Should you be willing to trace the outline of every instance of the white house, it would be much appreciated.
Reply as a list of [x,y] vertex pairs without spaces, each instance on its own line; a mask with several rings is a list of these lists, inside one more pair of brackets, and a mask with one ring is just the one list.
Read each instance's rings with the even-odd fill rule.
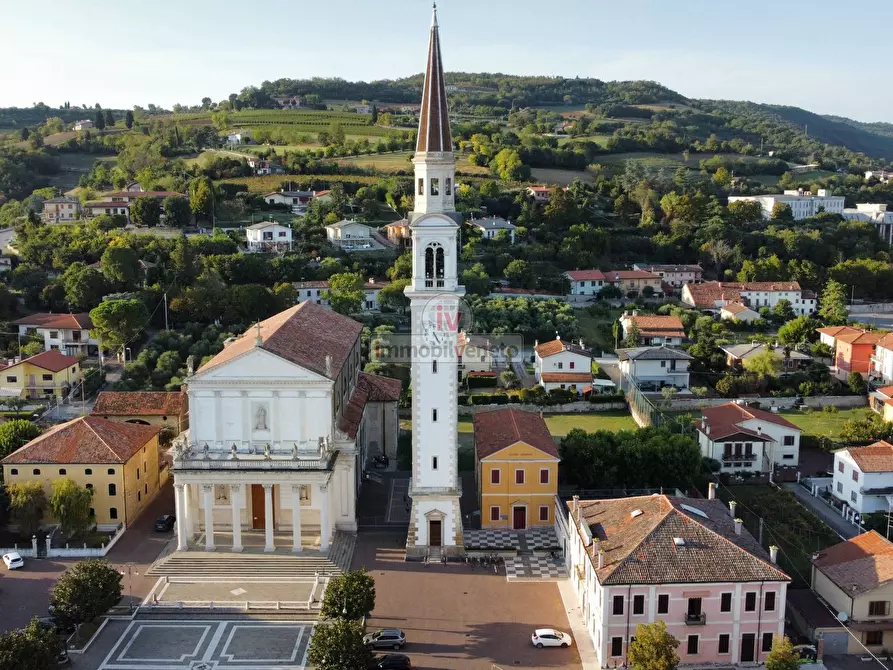
[[564,275],[570,282],[570,294],[576,296],[597,296],[606,283],[606,278],[604,273],[600,270],[577,270],[565,272]]
[[738,301],[727,303],[720,308],[720,318],[724,320],[733,320],[750,323],[760,318],[759,313]]
[[728,667],[764,663],[775,637],[784,633],[787,590],[790,578],[776,566],[777,546],[767,553],[719,499],[711,483],[707,500],[660,494],[584,501],[575,497],[555,510],[555,527],[577,604],[568,614],[583,624],[594,646],[593,667],[616,668],[629,666],[628,652],[638,625],[663,620],[669,633],[681,642],[677,651],[683,667]]
[[69,222],[77,220],[80,216],[81,210],[80,201],[74,197],[63,196],[45,200],[43,204],[43,220],[47,223],[52,223]]
[[860,515],[879,511],[888,512],[893,506],[893,445],[885,441],[879,441],[868,446],[844,448],[834,452],[833,479],[831,489],[832,495]]
[[345,250],[371,250],[381,248],[380,244],[374,238],[374,229],[367,225],[349,220],[343,220],[339,222],[325,226],[328,240],[332,245],[340,247]]
[[644,346],[617,350],[620,370],[628,377],[632,378],[643,391],[658,390],[670,385],[678,390],[687,391],[689,387],[689,364],[694,358],[682,350],[664,346]]
[[893,170],[882,168],[883,169],[865,171],[864,175],[865,181],[875,178],[882,182],[888,182],[893,181]]
[[683,285],[681,299],[684,304],[699,309],[718,311],[727,304],[737,302],[757,311],[762,307],[774,308],[780,300],[789,300],[796,316],[808,316],[817,309],[817,299],[814,292],[802,289],[798,282],[724,282],[713,281]]
[[282,205],[290,207],[293,210],[306,208],[313,199],[315,194],[313,191],[301,191],[281,190],[264,194],[263,198],[266,203],[272,205]]
[[872,357],[872,378],[886,384],[893,383],[893,334],[887,334],[875,344],[875,351]]
[[685,338],[684,327],[679,317],[670,315],[663,316],[659,315],[639,315],[634,309],[631,314],[624,312],[620,319],[623,337],[627,338],[631,329],[634,325],[639,331],[639,343],[646,345],[667,345],[680,346]]
[[556,338],[555,340],[542,344],[536,343],[534,356],[535,366],[535,377],[538,383],[547,391],[558,389],[573,390],[581,394],[586,387],[591,387],[592,383],[591,355],[582,345],[582,341],[579,345]]
[[538,204],[548,203],[552,187],[540,185],[535,185],[527,188],[526,193]]
[[73,129],[76,131],[86,130],[94,127],[94,124],[92,120],[81,120],[74,123]]
[[356,105],[355,110],[357,114],[371,114],[372,110],[371,105],[366,104]]
[[245,131],[241,131],[237,132],[233,132],[226,135],[226,145],[231,146],[236,146],[249,143],[251,141],[251,137],[249,133]]
[[796,467],[799,461],[800,428],[775,413],[731,402],[719,406],[703,409],[701,420],[698,425],[698,440],[702,456],[714,459],[722,463],[722,472],[739,471],[758,473],[773,471],[774,466]]
[[247,247],[249,251],[258,252],[288,251],[292,249],[293,241],[293,231],[290,227],[271,221],[259,223],[246,227]]
[[475,219],[468,222],[470,226],[480,231],[483,239],[491,240],[497,238],[504,230],[512,245],[515,241],[515,234],[516,226],[500,217],[493,216],[480,219]]
[[[243,535],[252,534],[264,543],[265,551],[274,551],[277,543],[296,553],[307,547],[327,552],[336,530],[356,532],[356,501],[362,481],[363,465],[372,454],[393,450],[381,440],[389,434],[375,423],[394,413],[370,413],[371,402],[395,403],[400,382],[361,373],[361,323],[306,302],[260,322],[230,343],[188,379],[190,427],[174,441],[172,471],[175,493],[178,551],[199,548],[212,551],[221,538],[237,552],[243,548]],[[214,528],[227,533],[215,537]]]
[[816,195],[812,195],[809,191],[797,190],[787,190],[782,194],[747,196],[728,196],[729,204],[740,201],[757,202],[761,205],[764,218],[770,218],[775,205],[781,203],[789,205],[795,221],[815,216],[821,212],[839,214],[843,215],[845,198],[841,196],[832,196],[827,189],[819,189]]
[[[310,301],[327,308],[331,307],[325,293],[329,290],[329,281],[305,281],[293,283],[296,290],[296,303],[300,303]],[[363,286],[364,298],[361,310],[365,313],[379,312],[381,308],[379,297],[381,290],[391,283],[386,280],[378,280],[370,277]]]
[[768,351],[781,363],[781,373],[790,373],[800,369],[806,368],[813,359],[809,355],[792,348],[777,345],[771,346],[757,342],[721,346],[720,348],[726,355],[726,361],[728,366],[743,366],[747,360],[761,355]]
[[90,332],[93,327],[92,321],[87,313],[36,313],[10,322],[17,328],[20,337],[26,337],[36,335],[44,340],[44,351],[59,350],[65,355],[74,356],[82,355],[91,356],[98,355],[100,341],[91,337]]
[[843,210],[843,217],[848,220],[864,221],[873,223],[877,230],[879,237],[889,244],[893,244],[893,210],[889,210],[887,204],[875,203],[857,203],[856,208],[847,208]]
[[680,287],[687,283],[693,283],[700,282],[702,278],[703,270],[699,265],[684,265],[662,264],[637,263],[632,266],[636,270],[643,271],[658,275],[664,283],[676,288]]
[[835,351],[837,338],[842,335],[856,335],[865,332],[861,329],[848,326],[833,326],[817,329],[817,331],[820,335],[819,341]]

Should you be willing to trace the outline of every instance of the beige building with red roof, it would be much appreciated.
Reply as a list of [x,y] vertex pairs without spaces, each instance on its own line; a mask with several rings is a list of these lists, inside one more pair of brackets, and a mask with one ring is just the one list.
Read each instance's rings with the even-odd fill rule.
[[[269,552],[276,548],[275,535],[285,533],[294,552],[308,545],[327,552],[335,530],[356,531],[356,501],[366,463],[376,454],[395,451],[387,442],[396,438],[395,413],[400,381],[360,373],[360,323],[311,302],[305,302],[255,325],[238,337],[188,379],[189,429],[174,442],[172,472],[174,479],[178,524],[178,550],[194,548],[193,538],[202,533],[206,550],[215,548],[214,528],[227,532],[235,552],[243,549],[245,534],[252,534]],[[389,415],[372,420],[378,403],[393,406]]]
[[185,392],[118,392],[104,391],[99,394],[91,412],[92,415],[115,421],[161,427],[166,426],[174,430],[177,435],[188,428],[188,404]]
[[627,337],[633,325],[638,329],[640,339],[638,344],[648,346],[664,345],[680,346],[686,337],[683,325],[679,317],[670,315],[640,315],[634,309],[631,313],[624,312],[619,321],[621,325],[624,339]]
[[646,287],[650,289],[654,297],[661,297],[663,293],[663,286],[661,276],[655,273],[642,270],[610,270],[604,271],[594,269],[568,271],[563,274],[570,283],[570,295],[575,296],[589,296],[596,297],[606,285],[616,286],[625,296],[631,294],[642,295]]
[[725,282],[713,281],[700,283],[689,283],[682,287],[681,299],[684,304],[694,308],[715,311],[732,302],[738,302],[758,312],[760,308],[765,307],[771,310],[783,299],[790,302],[796,316],[808,316],[817,309],[817,299],[813,292],[802,289],[798,282]]
[[575,343],[558,338],[542,344],[535,342],[534,357],[535,377],[539,385],[547,391],[558,389],[583,393],[585,388],[591,387],[593,378],[591,365],[592,359],[591,353],[583,347],[583,342]]
[[722,306],[720,310],[720,316],[723,320],[742,321],[740,322],[751,323],[760,318],[759,313],[740,302],[739,301],[729,302]]
[[474,427],[476,478],[479,495],[482,528],[494,528],[520,530],[536,527],[553,526],[554,501],[558,488],[558,464],[560,460],[556,444],[540,414],[512,408],[476,413],[473,420]]
[[883,440],[864,447],[849,447],[835,451],[831,489],[832,495],[843,504],[845,517],[852,519],[854,515],[868,514],[879,511],[884,512],[888,511],[893,503],[893,445]]
[[678,651],[682,665],[712,667],[763,662],[772,646],[774,636],[784,633],[786,598],[790,577],[776,565],[778,548],[766,551],[713,493],[712,485],[706,500],[655,494],[615,499],[571,500],[557,510],[556,528],[579,609],[570,616],[580,617],[595,647],[595,662],[604,669],[629,665],[628,649],[638,625],[663,620],[669,633],[681,642]]
[[851,539],[820,551],[812,557],[811,587],[833,612],[839,613],[851,635],[848,639],[847,653],[864,655],[866,647],[874,653],[879,653],[893,644],[893,619],[891,615],[891,602],[893,598],[893,544],[875,531],[869,531]]
[[54,482],[66,478],[93,491],[92,510],[99,530],[110,530],[122,523],[131,524],[142,512],[159,490],[159,470],[158,427],[120,423],[89,415],[53,427],[2,460],[4,482],[8,485],[36,481],[41,483],[48,501],[52,495]]
[[801,430],[793,423],[773,412],[732,402],[717,406],[703,409],[701,420],[697,426],[698,440],[702,456],[721,462],[721,472],[767,473],[779,467],[796,468],[799,462],[799,450]]
[[46,400],[54,398],[60,401],[72,391],[82,378],[79,358],[65,355],[57,350],[48,350],[23,360],[11,359],[0,365],[0,396],[9,397],[19,397],[32,400]]
[[93,325],[88,313],[37,313],[12,321],[11,325],[16,327],[21,337],[26,337],[36,336],[44,340],[44,350],[58,350],[67,355],[76,356],[94,356],[99,354],[100,341],[90,336]]

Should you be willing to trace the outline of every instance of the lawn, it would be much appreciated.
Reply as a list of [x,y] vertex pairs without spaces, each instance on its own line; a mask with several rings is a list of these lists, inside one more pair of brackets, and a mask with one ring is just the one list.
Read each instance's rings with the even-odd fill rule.
[[330,185],[335,183],[350,182],[362,184],[376,184],[381,181],[380,177],[359,175],[305,175],[268,175],[252,177],[244,177],[221,180],[215,183],[228,183],[245,185],[250,193],[266,193],[280,189],[282,182],[292,182],[297,186],[314,182],[321,182]]
[[827,437],[835,441],[839,439],[840,431],[845,421],[863,418],[872,411],[864,407],[833,412],[817,411],[812,412],[792,410],[779,412],[781,415],[802,429],[805,433],[817,436]]
[[610,310],[606,316],[592,316],[587,309],[577,309],[576,316],[579,324],[581,336],[587,346],[596,345],[604,351],[614,351],[614,341],[611,332],[612,323],[618,319],[623,310]]
[[[570,185],[576,179],[580,179],[584,182],[594,182],[594,176],[590,173],[586,171],[582,171],[548,168],[531,168],[532,179],[539,183],[550,184],[556,184],[560,186]],[[466,166],[461,167],[464,170]]]
[[374,169],[382,172],[413,171],[413,166],[409,159],[413,154],[413,152],[405,151],[400,152],[355,156],[335,159],[339,165],[351,166]]
[[611,136],[610,134],[596,134],[592,135],[575,137],[568,136],[560,137],[558,140],[559,147],[572,141],[579,142],[593,142],[603,146]]

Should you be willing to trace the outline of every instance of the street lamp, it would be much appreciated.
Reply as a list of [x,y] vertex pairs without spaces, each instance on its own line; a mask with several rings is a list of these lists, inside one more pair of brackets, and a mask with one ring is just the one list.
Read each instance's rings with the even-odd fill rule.
[[135,575],[139,576],[139,572],[134,567],[132,563],[130,563],[125,566],[122,566],[119,572],[122,576],[126,574],[128,578],[128,603],[129,611],[131,614],[133,610],[132,591],[132,576]]
[[126,347],[125,350],[125,365],[127,362],[127,357],[129,353],[130,360],[131,364],[132,362],[132,351],[130,347]]

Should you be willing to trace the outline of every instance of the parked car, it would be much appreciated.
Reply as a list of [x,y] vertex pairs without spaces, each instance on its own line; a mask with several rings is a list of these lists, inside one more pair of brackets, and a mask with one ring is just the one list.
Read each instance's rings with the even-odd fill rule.
[[402,630],[393,628],[387,629],[380,629],[364,636],[363,641],[366,646],[374,649],[385,648],[401,649],[406,643],[405,635]]
[[168,532],[172,530],[175,522],[175,516],[167,514],[160,517],[156,520],[154,528],[158,532]]
[[389,654],[375,658],[369,667],[374,670],[411,670],[412,666],[409,657],[403,654]]
[[799,656],[801,660],[804,660],[815,663],[817,659],[817,650],[816,646],[805,644],[793,646],[793,649]]
[[69,623],[64,623],[52,614],[49,616],[38,617],[38,621],[40,625],[51,629],[60,634],[69,634],[75,631],[75,626]]
[[2,558],[3,562],[9,570],[18,569],[24,567],[24,561],[20,554],[16,552],[10,552],[3,555]]
[[554,629],[536,629],[531,637],[532,644],[538,648],[542,648],[548,646],[567,647],[574,643],[570,635]]

